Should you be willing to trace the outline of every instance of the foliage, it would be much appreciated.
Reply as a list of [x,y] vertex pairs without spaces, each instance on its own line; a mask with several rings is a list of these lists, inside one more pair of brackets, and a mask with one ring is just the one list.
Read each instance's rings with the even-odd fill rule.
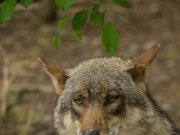
[[107,51],[110,55],[115,53],[119,46],[119,34],[117,30],[111,21],[109,21],[104,27],[103,29],[102,38],[104,44]]
[[21,4],[25,6],[27,9],[29,6],[33,1],[34,0],[20,0]]
[[[68,21],[68,22],[72,21],[72,28],[76,36],[81,39],[82,38],[82,34],[81,30],[82,30],[86,23],[90,23],[93,27],[98,28],[100,28],[102,31],[102,41],[108,54],[111,55],[113,55],[118,50],[120,43],[120,35],[116,27],[113,22],[112,16],[114,15],[117,16],[117,14],[123,21],[126,19],[122,19],[123,17],[117,13],[112,10],[113,8],[111,7],[115,5],[126,8],[130,8],[132,6],[131,5],[128,1],[124,0],[114,0],[108,1],[107,5],[109,5],[107,9],[103,9],[102,6],[106,1],[100,0],[95,0],[90,2],[85,5],[83,9],[81,9],[72,15]],[[75,2],[71,0],[67,0],[70,2],[62,2],[62,0],[56,0],[56,4],[59,6],[62,11],[67,11]],[[61,32],[61,31],[65,29],[65,21],[67,21],[67,17],[64,18],[66,19],[61,19],[61,23],[59,23],[60,32]],[[64,7],[68,7],[67,6],[69,7],[65,9]],[[60,33],[59,37],[60,38],[61,33]],[[57,47],[57,44],[54,45]]]
[[75,3],[75,0],[55,0],[56,5],[64,11],[66,11],[69,7]]
[[3,23],[9,21],[13,15],[14,11],[16,6],[17,0],[5,0],[0,6],[0,23]]
[[[0,6],[0,24],[4,23],[10,20],[12,17],[14,13],[15,8],[17,3],[17,0],[4,0],[4,1]],[[33,1],[34,0],[20,0],[20,3],[27,8]]]
[[[54,46],[59,49],[62,40],[61,39],[61,31],[62,31],[66,28],[67,24],[71,24],[72,26],[73,33],[80,39],[82,38],[82,30],[84,26],[88,23],[90,23],[93,27],[102,29],[102,41],[105,47],[108,54],[112,55],[118,50],[120,43],[120,35],[116,27],[113,22],[112,16],[118,14],[122,20],[126,20],[121,18],[124,18],[113,10],[113,5],[119,6],[125,8],[130,8],[131,4],[126,0],[107,0],[109,1],[101,0],[96,0],[90,1],[90,0],[84,5],[83,9],[81,9],[73,14],[74,15],[67,16],[58,21],[59,31],[60,31],[56,37],[55,36],[53,40],[54,42]],[[5,0],[0,6],[0,24],[4,23],[8,21],[12,18],[17,2],[17,0]],[[65,12],[72,6],[77,2],[74,0],[54,0],[55,4],[64,12]],[[20,3],[27,8],[33,1],[34,0],[20,0]],[[103,4],[107,3],[108,7],[104,9]]]

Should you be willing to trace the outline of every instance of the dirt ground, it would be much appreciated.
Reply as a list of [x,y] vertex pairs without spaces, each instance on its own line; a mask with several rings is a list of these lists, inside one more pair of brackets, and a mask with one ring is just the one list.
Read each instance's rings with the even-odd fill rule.
[[[106,52],[101,42],[99,30],[93,28],[89,25],[85,27],[83,39],[81,41],[74,36],[68,31],[63,31],[63,39],[61,47],[57,49],[53,46],[52,39],[57,32],[57,27],[56,23],[46,23],[39,22],[38,17],[40,9],[38,4],[33,4],[27,11],[19,5],[12,20],[0,28],[0,45],[4,48],[6,55],[0,54],[0,80],[2,83],[3,77],[3,67],[7,68],[10,74],[13,78],[10,83],[7,101],[8,107],[7,116],[2,121],[0,127],[0,135],[55,135],[56,133],[53,124],[53,109],[56,103],[57,98],[55,94],[49,78],[48,77],[41,68],[37,61],[37,57],[41,57],[52,63],[65,67],[72,67],[84,60],[97,57],[103,57],[107,56]],[[121,45],[117,54],[116,55],[124,58],[131,57],[141,52],[157,43],[161,43],[161,48],[159,53],[152,65],[148,68],[147,75],[147,80],[150,91],[161,107],[165,110],[180,129],[180,53],[180,0],[132,0],[134,6],[130,9],[117,9],[130,23],[134,27],[133,29],[128,25],[118,18],[115,18],[116,25],[121,33]],[[5,59],[8,59],[7,65],[3,63]]]

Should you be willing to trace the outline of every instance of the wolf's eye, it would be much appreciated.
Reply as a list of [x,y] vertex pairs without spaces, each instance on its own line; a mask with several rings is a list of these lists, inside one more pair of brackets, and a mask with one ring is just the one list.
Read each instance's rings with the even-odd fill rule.
[[79,105],[82,105],[84,102],[84,97],[78,96],[80,97],[75,98],[74,101],[76,103]]
[[119,97],[120,96],[116,96],[112,95],[113,96],[108,96],[107,98],[107,102],[110,103],[112,103],[116,101]]

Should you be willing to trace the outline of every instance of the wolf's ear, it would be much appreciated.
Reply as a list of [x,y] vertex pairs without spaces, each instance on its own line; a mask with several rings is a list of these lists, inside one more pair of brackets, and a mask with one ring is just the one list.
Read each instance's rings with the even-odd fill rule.
[[132,62],[134,66],[130,71],[130,73],[131,73],[135,83],[139,89],[146,91],[146,86],[144,78],[145,74],[146,66],[147,68],[154,59],[160,47],[159,43],[158,45],[155,45],[150,49],[131,59]]
[[55,91],[57,95],[60,95],[62,92],[63,91],[65,82],[68,78],[67,72],[66,70],[56,66],[52,64],[47,63],[46,61],[41,58],[38,58],[39,63],[42,65],[48,75],[51,77],[53,85],[54,85]]

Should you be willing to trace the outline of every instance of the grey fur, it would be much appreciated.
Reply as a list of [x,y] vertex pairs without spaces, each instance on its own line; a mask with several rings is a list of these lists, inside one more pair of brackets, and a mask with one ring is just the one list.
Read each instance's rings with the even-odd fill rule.
[[[109,132],[107,135],[178,135],[173,126],[171,122],[163,115],[159,111],[154,105],[150,99],[147,95],[147,93],[139,89],[134,82],[129,71],[133,66],[132,62],[129,60],[125,60],[118,58],[112,57],[114,58],[98,58],[87,61],[81,63],[77,66],[72,69],[68,75],[69,77],[65,83],[64,89],[61,95],[58,100],[54,115],[55,127],[57,128],[59,135],[80,135],[81,133],[79,125],[75,121],[75,120],[71,115],[70,109],[71,107],[71,96],[77,91],[82,90],[84,86],[88,87],[89,91],[94,94],[94,97],[97,97],[100,92],[114,89],[118,89],[121,95],[125,96],[125,117],[121,118],[121,116],[115,117],[112,123],[109,123]],[[101,84],[108,84],[108,89],[101,89]],[[101,133],[101,135],[105,135],[105,134]]]

